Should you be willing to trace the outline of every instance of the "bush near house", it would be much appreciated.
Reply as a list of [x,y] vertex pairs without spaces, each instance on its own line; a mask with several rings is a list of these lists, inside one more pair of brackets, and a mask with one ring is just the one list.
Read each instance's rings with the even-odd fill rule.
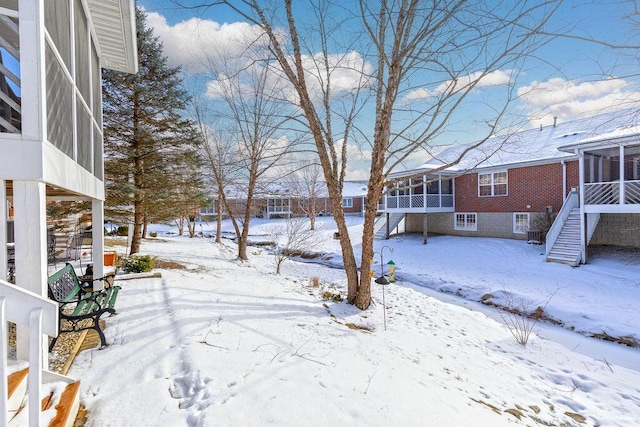
[[139,256],[132,256],[124,260],[122,267],[125,273],[139,273],[148,272],[152,270],[154,265],[154,258],[149,255],[141,255]]

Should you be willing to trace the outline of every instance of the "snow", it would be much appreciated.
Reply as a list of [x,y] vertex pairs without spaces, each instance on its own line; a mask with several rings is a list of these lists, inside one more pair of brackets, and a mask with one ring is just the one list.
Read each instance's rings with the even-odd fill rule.
[[[81,399],[89,411],[88,425],[103,426],[349,425],[435,425],[439,426],[566,425],[640,425],[640,350],[586,337],[583,333],[604,332],[638,338],[639,315],[632,308],[640,299],[640,269],[638,258],[605,251],[593,257],[591,264],[576,268],[544,262],[541,247],[510,240],[437,236],[424,245],[419,237],[404,235],[375,244],[385,263],[392,259],[397,265],[397,282],[384,287],[385,311],[382,306],[383,286],[372,285],[373,305],[365,311],[320,297],[325,292],[346,294],[338,241],[331,239],[335,227],[327,217],[319,219],[322,242],[310,250],[330,254],[314,260],[285,262],[282,275],[275,275],[275,259],[266,247],[250,247],[248,262],[238,261],[231,240],[216,245],[211,239],[170,236],[171,227],[155,226],[161,237],[143,241],[142,252],[184,264],[186,269],[160,270],[163,277],[119,281],[118,315],[106,318],[106,336],[111,346],[104,349],[80,352],[68,375],[81,379]],[[546,304],[544,311],[565,326],[537,323],[526,347],[517,344],[495,309],[475,302],[488,293],[533,308]],[[256,240],[263,239],[278,220],[255,220],[250,228]],[[350,220],[350,236],[358,243],[363,219],[354,217]],[[202,224],[204,235],[216,226]],[[380,270],[380,254],[376,255],[376,275]],[[313,287],[312,278],[320,278],[321,286]]]
[[[459,163],[445,170],[450,171],[460,171],[539,162],[549,162],[575,158],[573,152],[564,152],[559,150],[585,143],[637,135],[640,129],[637,125],[638,118],[636,107],[579,119],[537,129],[530,129],[503,136],[495,136],[490,138],[480,146],[468,152]],[[418,168],[427,170],[451,163],[458,159],[464,150],[478,142],[467,144],[460,144],[448,147]],[[397,172],[395,175],[411,175],[414,171]]]

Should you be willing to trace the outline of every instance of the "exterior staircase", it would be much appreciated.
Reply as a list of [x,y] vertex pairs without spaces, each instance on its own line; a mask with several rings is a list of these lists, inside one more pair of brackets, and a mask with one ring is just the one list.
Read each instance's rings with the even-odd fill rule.
[[403,213],[394,213],[389,215],[389,225],[387,229],[387,222],[386,217],[388,216],[384,213],[376,222],[374,226],[375,230],[374,239],[379,240],[384,240],[389,238],[388,234],[386,229],[392,230],[398,226],[402,221],[406,215]]
[[547,261],[563,263],[573,266],[579,265],[582,255],[581,239],[580,212],[580,208],[573,208],[570,212],[564,224],[547,257]]
[[[38,426],[46,424],[51,427],[67,426],[71,427],[75,421],[79,406],[79,383],[71,378],[48,371],[43,361],[47,350],[44,345],[43,335],[58,336],[58,305],[45,297],[19,287],[0,279],[0,426]],[[8,322],[13,323],[29,333],[26,342],[21,342],[22,337],[18,336],[16,353],[27,353],[28,360],[18,360],[9,357],[8,346],[9,331]],[[26,348],[22,348],[21,344],[27,344]]]

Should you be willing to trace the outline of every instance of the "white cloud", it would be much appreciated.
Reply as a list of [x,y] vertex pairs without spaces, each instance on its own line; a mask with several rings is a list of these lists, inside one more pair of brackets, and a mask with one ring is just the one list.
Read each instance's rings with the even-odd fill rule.
[[[227,66],[227,71],[236,71],[242,69],[251,70],[262,66],[252,60],[266,56],[263,51],[266,47],[267,39],[259,27],[242,22],[220,24],[214,21],[194,18],[170,26],[165,17],[155,12],[147,12],[147,23],[162,42],[170,65],[175,66],[180,65],[189,73],[209,72],[223,64]],[[331,90],[334,97],[353,91],[365,86],[373,68],[358,51],[330,54],[327,59],[331,82]],[[325,82],[327,71],[322,54],[303,55],[302,60],[307,76],[306,83],[314,100],[320,100],[321,89]],[[292,102],[298,100],[293,87],[278,69],[270,69],[268,78],[271,86],[276,87]],[[207,95],[212,96],[219,96],[220,82],[213,80],[207,86]]]
[[255,42],[260,39],[262,32],[258,27],[242,22],[220,24],[214,21],[195,18],[180,22],[172,26],[168,24],[165,17],[155,12],[147,12],[147,25],[153,28],[154,34],[159,37],[164,47],[163,52],[172,66],[183,66],[188,72],[195,72],[208,71],[210,61],[214,61],[220,56],[240,58],[250,48],[255,49],[261,46]]
[[554,78],[543,82],[535,81],[518,89],[518,96],[524,102],[529,121],[533,127],[552,124],[554,116],[563,121],[568,121],[597,114],[628,108],[630,103],[640,101],[640,92],[635,89],[629,81],[614,78],[603,80],[583,82]]
[[412,91],[405,96],[405,100],[418,100],[425,99],[445,93],[452,90],[457,91],[463,90],[468,86],[476,82],[475,88],[498,86],[509,84],[511,81],[511,70],[501,71],[503,70],[497,70],[482,76],[482,72],[476,72],[443,82],[434,90],[430,90],[423,88],[419,88]]

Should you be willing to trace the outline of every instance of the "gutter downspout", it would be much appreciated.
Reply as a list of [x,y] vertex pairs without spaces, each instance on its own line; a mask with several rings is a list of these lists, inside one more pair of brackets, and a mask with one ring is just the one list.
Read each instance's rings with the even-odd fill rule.
[[568,194],[567,189],[567,170],[565,160],[561,160],[562,172],[562,195],[563,203],[566,199]]

